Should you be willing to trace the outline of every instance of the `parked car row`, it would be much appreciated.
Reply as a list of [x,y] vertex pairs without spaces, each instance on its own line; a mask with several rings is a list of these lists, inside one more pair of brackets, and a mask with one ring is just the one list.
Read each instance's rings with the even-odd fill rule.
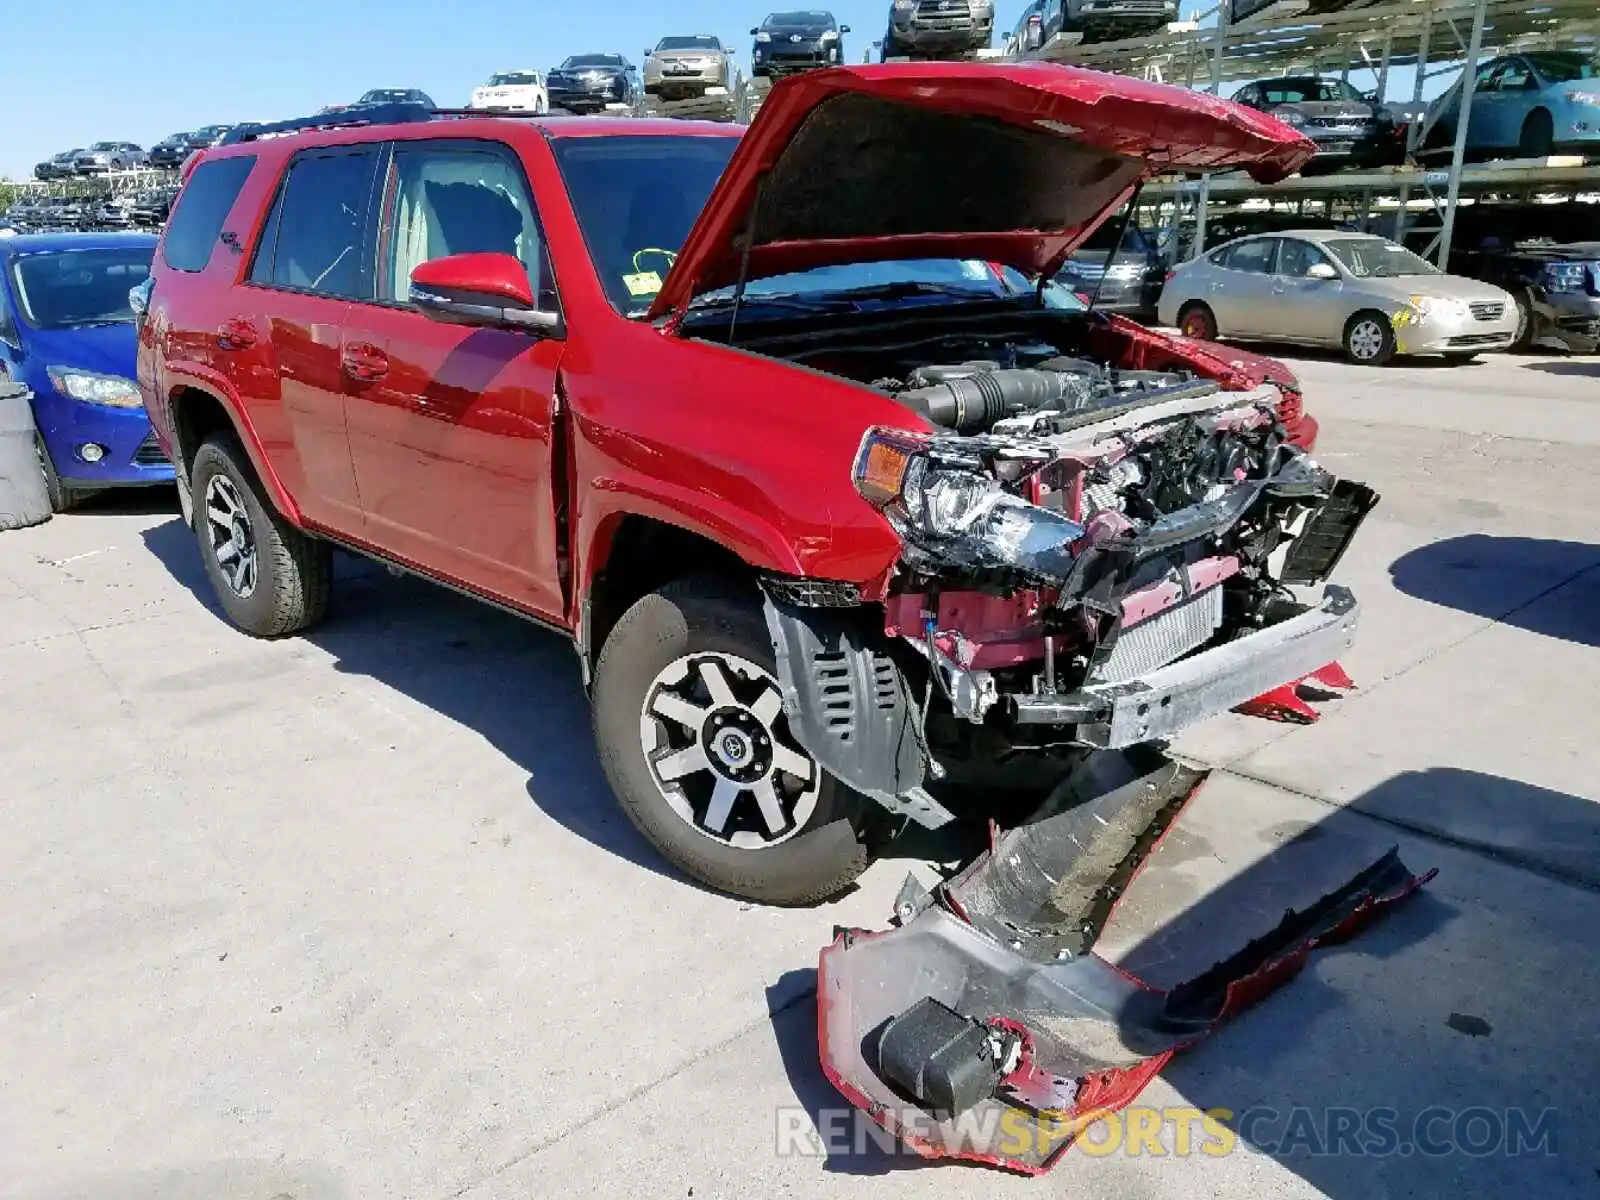
[[147,150],[136,143],[123,141],[103,141],[61,152],[37,164],[33,172],[35,179],[43,182],[107,174],[146,167],[171,170],[179,167],[193,151],[217,144],[230,126],[210,125],[197,130],[176,133],[160,141]]
[[80,230],[159,229],[167,219],[176,190],[176,185],[161,185],[133,194],[116,195],[25,197],[14,202],[4,215],[6,221],[17,233],[64,232]]

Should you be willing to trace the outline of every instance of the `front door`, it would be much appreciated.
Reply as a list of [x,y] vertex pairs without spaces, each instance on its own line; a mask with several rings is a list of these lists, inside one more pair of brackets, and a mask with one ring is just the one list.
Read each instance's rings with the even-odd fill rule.
[[453,254],[500,251],[517,257],[528,268],[541,309],[558,307],[536,209],[520,163],[509,147],[481,141],[422,140],[396,143],[385,174],[377,258],[377,296],[372,305],[355,305],[347,320],[342,352],[349,399],[350,446],[369,538],[375,546],[426,571],[558,621],[566,611],[558,568],[557,509],[552,468],[557,375],[564,342],[518,330],[459,326],[432,321],[408,303],[410,273],[423,262]]
[[1342,297],[1343,287],[1341,278],[1327,279],[1312,277],[1307,273],[1318,264],[1338,269],[1329,257],[1309,241],[1282,237],[1272,282],[1274,334],[1290,340],[1339,344],[1343,328]]

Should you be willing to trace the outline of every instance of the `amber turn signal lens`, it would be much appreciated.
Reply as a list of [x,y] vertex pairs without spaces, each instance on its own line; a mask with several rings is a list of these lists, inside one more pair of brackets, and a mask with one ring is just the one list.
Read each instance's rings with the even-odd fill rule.
[[900,496],[904,479],[914,455],[921,447],[910,439],[879,431],[869,431],[858,454],[854,474],[854,483],[859,493],[876,507],[882,508]]

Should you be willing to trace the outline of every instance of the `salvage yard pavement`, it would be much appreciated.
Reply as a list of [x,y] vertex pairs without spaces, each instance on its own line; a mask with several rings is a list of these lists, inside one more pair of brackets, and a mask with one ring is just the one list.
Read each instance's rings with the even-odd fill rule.
[[1214,775],[1109,927],[1103,947],[1159,984],[1202,956],[1226,896],[1262,862],[1289,856],[1309,873],[1398,845],[1413,870],[1440,869],[1434,882],[1346,946],[1317,952],[1304,975],[1185,1057],[1041,1181],[935,1165],[881,1147],[820,1074],[815,1043],[814,964],[834,925],[883,926],[908,862],[880,862],[852,895],[813,911],[765,910],[706,893],[671,873],[631,830],[600,778],[571,648],[475,602],[345,559],[328,623],[303,640],[255,642],[222,623],[169,497],[103,500],[72,516],[0,536],[0,797],[0,1193],[38,1200],[596,1196],[1127,1197],[1432,1195],[1512,1187],[1540,1198],[1594,1194],[1600,1155],[1591,1106],[1600,1075],[1600,748],[1600,366],[1593,359],[1492,358],[1467,367],[1354,368],[1325,359],[1294,360],[1323,429],[1318,458],[1384,496],[1336,574],[1366,605],[1357,646],[1344,661],[1360,686],[1307,729],[1230,716],[1193,731],[1176,748]]

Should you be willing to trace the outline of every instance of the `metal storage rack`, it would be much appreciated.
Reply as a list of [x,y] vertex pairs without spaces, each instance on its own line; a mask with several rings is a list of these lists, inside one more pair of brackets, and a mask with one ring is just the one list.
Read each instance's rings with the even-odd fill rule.
[[[1326,14],[1308,14],[1306,0],[1282,0],[1238,24],[1226,21],[1226,8],[1218,9],[1216,25],[1182,22],[1155,36],[1085,45],[1077,35],[1059,36],[1024,56],[1221,91],[1221,84],[1301,71],[1323,73],[1371,70],[1377,77],[1377,92],[1386,97],[1389,71],[1399,65],[1416,67],[1411,103],[1420,105],[1430,66],[1442,61],[1463,72],[1462,118],[1447,160],[1433,169],[1407,167],[1292,178],[1269,188],[1226,176],[1148,187],[1146,202],[1165,200],[1174,219],[1177,206],[1193,207],[1197,226],[1193,247],[1202,246],[1207,209],[1211,198],[1290,200],[1341,198],[1352,207],[1385,200],[1400,214],[1394,236],[1400,236],[1411,217],[1413,192],[1428,198],[1426,219],[1437,220],[1431,250],[1441,264],[1448,259],[1457,204],[1462,195],[1577,194],[1600,189],[1600,169],[1575,158],[1479,164],[1465,163],[1465,134],[1477,66],[1487,54],[1527,49],[1594,45],[1600,34],[1600,4],[1593,0],[1381,0]],[[1407,130],[1407,149],[1413,156],[1427,128],[1414,121]]]

